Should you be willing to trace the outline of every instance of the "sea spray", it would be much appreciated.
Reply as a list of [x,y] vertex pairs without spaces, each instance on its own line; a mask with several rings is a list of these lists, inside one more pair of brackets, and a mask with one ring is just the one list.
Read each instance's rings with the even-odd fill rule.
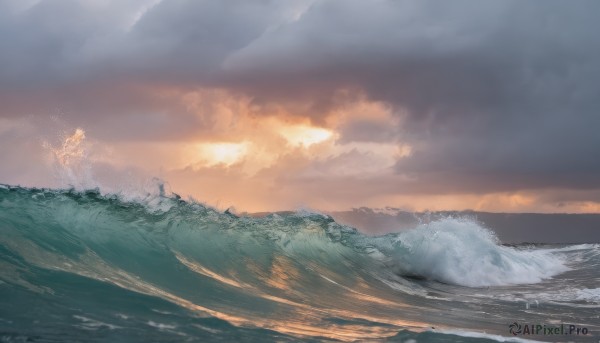
[[386,252],[393,260],[398,272],[403,275],[416,276],[452,284],[476,287],[531,283],[536,283],[568,270],[563,259],[549,251],[520,249],[512,247],[502,246],[493,233],[474,221],[467,219],[451,217],[420,225],[416,228],[396,235],[393,239],[393,250]]
[[[0,328],[11,340],[39,337],[64,341],[114,341],[118,337],[135,343],[152,340],[178,341],[185,337],[190,341],[240,340],[241,335],[255,341],[292,341],[301,339],[373,340],[393,336],[403,329],[402,337],[422,337],[414,332],[431,328],[456,328],[452,318],[459,317],[462,324],[458,329],[506,334],[505,321],[523,317],[523,299],[533,304],[538,299],[544,315],[526,312],[528,322],[542,323],[548,320],[563,320],[564,313],[548,306],[564,306],[539,297],[540,291],[523,283],[538,282],[550,297],[565,286],[559,283],[556,290],[548,286],[549,278],[561,278],[565,259],[578,262],[568,266],[575,271],[598,265],[588,261],[598,257],[596,245],[584,245],[568,248],[505,247],[475,221],[450,218],[430,222],[412,231],[373,237],[337,223],[330,217],[309,212],[274,214],[259,218],[239,217],[190,201],[184,201],[157,183],[146,199],[127,198],[120,194],[106,194],[96,189],[83,191],[21,188],[5,185],[0,188]],[[594,330],[594,326],[586,321],[597,299],[593,281],[568,280],[575,294],[567,304],[579,309],[570,319]],[[485,314],[492,305],[498,317]],[[537,273],[524,278],[515,274],[522,272]],[[488,288],[469,288],[460,285],[477,286],[492,285]],[[443,339],[443,333],[431,333],[432,337]],[[496,291],[493,286],[511,284]],[[148,323],[163,323],[159,328]]]

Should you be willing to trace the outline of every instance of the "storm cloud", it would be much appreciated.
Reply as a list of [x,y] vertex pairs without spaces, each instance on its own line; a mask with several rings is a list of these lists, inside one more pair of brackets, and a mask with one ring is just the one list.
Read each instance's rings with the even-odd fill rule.
[[[107,142],[182,141],[198,138],[231,141],[234,134],[248,141],[260,135],[260,129],[242,130],[239,126],[253,118],[281,117],[285,121],[309,123],[335,132],[334,154],[311,162],[296,149],[291,156],[278,154],[258,175],[294,187],[343,196],[344,183],[354,183],[354,200],[374,191],[387,196],[416,194],[433,195],[539,192],[539,197],[560,205],[561,197],[547,193],[555,190],[586,195],[577,201],[597,202],[600,186],[600,25],[596,17],[600,10],[600,2],[593,0],[501,1],[381,0],[207,1],[163,0],[90,1],[60,0],[18,1],[0,0],[0,118],[47,117],[58,107],[64,120],[92,131],[97,138]],[[371,146],[396,147],[401,151],[382,158],[364,150]],[[0,134],[2,144],[9,144],[14,135]],[[364,170],[364,176],[349,175],[346,170]],[[293,172],[276,164],[294,165]],[[240,104],[226,99],[246,99]]]

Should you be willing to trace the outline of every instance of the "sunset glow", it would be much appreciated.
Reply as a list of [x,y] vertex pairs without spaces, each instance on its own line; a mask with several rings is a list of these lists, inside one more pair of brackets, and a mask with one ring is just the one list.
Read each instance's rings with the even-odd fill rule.
[[119,342],[420,342],[597,341],[600,301],[600,38],[600,0],[66,0],[0,0],[0,329],[2,341]]
[[[109,1],[81,2],[72,17],[80,19],[55,28],[50,38],[36,20],[63,8],[50,1],[8,1],[0,10],[7,25],[30,27],[27,49],[18,38],[7,42],[7,72],[0,75],[0,147],[5,167],[0,170],[0,182],[40,186],[61,186],[62,181],[49,178],[59,164],[82,162],[81,167],[113,190],[125,179],[147,180],[160,175],[178,192],[215,204],[251,211],[283,210],[307,206],[325,210],[392,206],[415,210],[435,209],[528,212],[598,212],[600,202],[599,166],[595,158],[599,146],[596,79],[587,77],[600,59],[572,57],[589,56],[562,41],[569,35],[545,30],[522,38],[539,53],[524,54],[512,43],[517,29],[526,32],[537,24],[510,17],[515,23],[503,27],[496,19],[514,5],[478,6],[477,17],[465,16],[462,11],[438,12],[445,19],[438,23],[428,6],[381,2],[367,6],[359,2],[295,1],[272,5],[250,2],[243,8],[188,2],[179,6],[166,1],[138,0],[125,4]],[[409,22],[399,14],[430,16],[432,21]],[[556,44],[542,45],[536,34],[559,40]],[[357,28],[336,25],[336,21],[357,23]],[[190,13],[206,13],[204,21],[193,19]],[[225,22],[207,20],[222,15],[229,19]],[[474,39],[471,27],[483,25]],[[498,43],[492,47],[485,43],[490,36]],[[524,5],[534,18],[538,11]],[[595,43],[595,36],[580,37]],[[73,145],[73,141],[86,141],[86,145]],[[228,35],[209,34],[225,30]],[[407,30],[396,28],[404,22]]]
[[246,154],[248,149],[247,147],[247,143],[205,143],[198,145],[199,159],[204,162],[206,166],[212,166],[221,164],[225,166],[229,166],[241,160]]
[[296,146],[301,146],[307,148],[315,144],[320,143],[326,140],[331,138],[334,134],[330,131],[322,128],[308,127],[310,126],[297,125],[299,126],[292,126],[286,127],[282,129],[282,135],[291,145]]

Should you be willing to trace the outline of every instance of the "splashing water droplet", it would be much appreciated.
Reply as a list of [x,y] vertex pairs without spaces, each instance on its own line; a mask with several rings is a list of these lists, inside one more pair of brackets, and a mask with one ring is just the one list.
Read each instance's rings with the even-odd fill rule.
[[57,147],[49,147],[53,155],[57,172],[61,183],[65,186],[71,187],[80,190],[94,188],[95,182],[93,181],[90,164],[87,157],[87,150],[85,144],[86,135],[84,129],[76,128],[74,133],[65,137],[61,145]]

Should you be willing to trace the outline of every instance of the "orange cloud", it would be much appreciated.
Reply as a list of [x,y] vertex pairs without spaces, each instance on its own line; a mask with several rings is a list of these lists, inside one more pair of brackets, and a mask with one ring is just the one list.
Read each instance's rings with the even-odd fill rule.
[[[370,100],[359,92],[343,91],[336,95],[334,105],[319,115],[324,119],[316,123],[306,109],[296,112],[299,107],[257,103],[252,97],[218,89],[183,89],[164,87],[148,87],[140,90],[153,95],[168,111],[162,116],[148,116],[147,121],[156,120],[159,128],[162,119],[181,118],[186,123],[185,134],[164,136],[159,139],[132,136],[125,140],[101,140],[95,134],[98,128],[87,130],[87,139],[91,139],[93,150],[85,154],[94,164],[103,168],[102,172],[94,171],[105,179],[129,180],[127,175],[159,176],[167,180],[174,191],[220,207],[234,206],[241,211],[264,211],[293,209],[306,206],[322,210],[338,210],[361,206],[378,207],[392,206],[412,210],[455,210],[472,209],[497,212],[600,212],[599,196],[593,192],[562,201],[551,197],[541,191],[485,192],[464,194],[457,191],[435,191],[436,185],[423,185],[419,174],[398,174],[395,164],[419,153],[418,149],[391,132],[403,132],[403,117],[383,102]],[[74,131],[71,141],[83,139],[83,132]],[[366,130],[374,130],[370,136],[361,136]],[[560,190],[551,190],[549,194],[565,194]],[[430,186],[426,193],[418,190],[425,186]],[[19,127],[12,125],[10,131],[18,131]],[[61,149],[61,143],[51,145]]]
[[313,127],[305,125],[293,125],[289,126],[283,126],[280,131],[283,138],[287,140],[291,145],[296,146],[310,147],[310,146],[324,141],[331,138],[333,135],[332,131],[323,128]]
[[240,143],[205,143],[199,144],[197,149],[198,158],[203,165],[208,166],[220,165],[229,166],[243,159],[248,154],[248,144],[244,142]]

